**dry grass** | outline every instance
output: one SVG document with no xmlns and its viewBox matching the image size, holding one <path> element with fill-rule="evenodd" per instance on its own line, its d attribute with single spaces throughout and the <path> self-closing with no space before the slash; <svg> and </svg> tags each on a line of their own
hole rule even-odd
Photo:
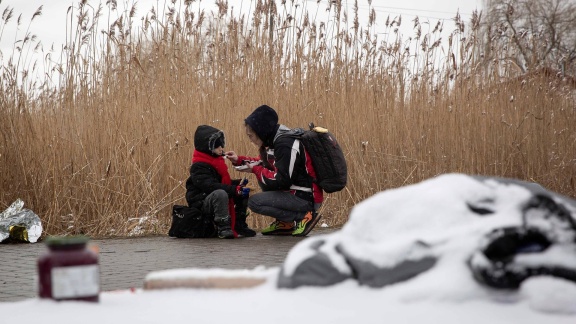
<svg viewBox="0 0 576 324">
<path fill-rule="evenodd" d="M 353 205 L 381 190 L 399 187 L 447 172 L 458 172 L 512 177 L 537 182 L 564 195 L 576 197 L 576 148 L 574 88 L 566 89 L 542 75 L 521 81 L 505 66 L 496 66 L 479 58 L 477 39 L 459 29 L 449 32 L 450 45 L 440 45 L 441 31 L 436 29 L 406 41 L 392 33 L 399 21 L 385 21 L 390 36 L 382 40 L 372 33 L 373 26 L 354 26 L 354 12 L 346 24 L 337 2 L 330 9 L 335 20 L 320 22 L 312 12 L 307 19 L 302 8 L 252 6 L 255 20 L 228 15 L 224 3 L 219 1 L 221 12 L 200 12 L 193 2 L 175 3 L 162 17 L 160 7 L 143 16 L 143 28 L 133 28 L 134 10 L 122 13 L 99 33 L 100 12 L 81 3 L 69 13 L 72 22 L 67 47 L 58 61 L 53 53 L 42 80 L 30 77 L 39 71 L 24 55 L 35 45 L 31 38 L 13 56 L 12 64 L 3 61 L 0 93 L 0 207 L 5 207 L 19 197 L 41 217 L 47 234 L 86 234 L 94 237 L 167 234 L 172 204 L 184 204 L 185 184 L 193 146 L 193 133 L 198 124 L 209 124 L 226 131 L 228 148 L 240 153 L 258 154 L 244 135 L 243 120 L 256 106 L 266 103 L 278 110 L 282 124 L 303 127 L 311 121 L 330 129 L 338 137 L 349 162 L 349 186 L 341 192 L 328 195 L 322 212 L 328 225 L 343 225 Z M 257 215 L 248 220 L 253 227 L 262 228 L 271 220 Z M 101 9 L 116 14 L 111 5 Z M 242 175 L 230 169 L 234 178 Z"/>
</svg>

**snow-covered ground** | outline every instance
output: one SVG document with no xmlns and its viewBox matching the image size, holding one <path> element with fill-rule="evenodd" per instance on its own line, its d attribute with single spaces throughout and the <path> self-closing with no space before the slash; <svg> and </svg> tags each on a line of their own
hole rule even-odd
<svg viewBox="0 0 576 324">
<path fill-rule="evenodd" d="M 56 302 L 49 300 L 32 299 L 13 303 L 0 303 L 1 323 L 40 323 L 44 324 L 89 323 L 240 323 L 334 323 L 433 323 L 452 324 L 473 323 L 572 324 L 576 322 L 576 287 L 565 282 L 547 278 L 530 279 L 519 294 L 527 294 L 526 299 L 518 302 L 509 302 L 490 299 L 463 300 L 459 301 L 434 299 L 406 300 L 401 297 L 401 289 L 373 289 L 359 286 L 351 281 L 327 288 L 315 288 L 309 287 L 292 290 L 275 288 L 274 280 L 277 269 L 261 269 L 253 271 L 267 272 L 270 280 L 264 285 L 248 289 L 226 290 L 192 289 L 102 293 L 98 304 L 79 302 Z M 561 313 L 571 309 L 573 314 Z"/>
<path fill-rule="evenodd" d="M 35 299 L 0 304 L 0 323 L 34 323 L 51 324 L 74 323 L 292 323 L 435 323 L 450 324 L 473 323 L 539 323 L 576 323 L 576 282 L 551 276 L 533 276 L 523 281 L 519 289 L 504 291 L 486 287 L 475 281 L 465 262 L 477 251 L 486 233 L 501 226 L 522 226 L 523 218 L 550 236 L 556 246 L 565 247 L 562 256 L 548 256 L 544 253 L 524 253 L 523 258 L 529 255 L 539 258 L 541 264 L 554 263 L 571 268 L 576 260 L 573 231 L 562 222 L 554 222 L 552 213 L 543 219 L 544 212 L 526 217 L 526 205 L 535 194 L 541 193 L 540 188 L 453 174 L 442 176 L 413 185 L 382 192 L 357 205 L 353 210 L 349 222 L 340 231 L 303 240 L 292 249 L 282 268 L 226 269 L 178 269 L 149 273 L 147 281 L 160 280 L 223 278 L 235 277 L 265 280 L 262 284 L 249 288 L 235 289 L 198 288 L 102 292 L 99 303 L 69 302 Z M 438 259 L 433 267 L 407 280 L 377 288 L 364 284 L 350 272 L 350 278 L 324 287 L 302 285 L 295 289 L 277 288 L 280 271 L 288 277 L 298 272 L 298 267 L 321 252 L 328 255 L 332 266 L 345 275 L 348 271 L 341 252 L 381 267 L 394 267 L 402 259 L 418 257 L 411 253 L 398 253 L 416 241 L 426 243 L 430 249 L 426 253 Z M 574 200 L 551 193 L 551 197 L 574 217 L 576 210 Z M 325 241 L 324 249 L 311 249 L 312 242 Z M 338 245 L 339 249 L 329 248 Z"/>
</svg>

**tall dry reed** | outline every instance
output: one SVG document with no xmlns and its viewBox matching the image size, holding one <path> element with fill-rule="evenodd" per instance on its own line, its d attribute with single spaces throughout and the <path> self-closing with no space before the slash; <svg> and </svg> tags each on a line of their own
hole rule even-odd
<svg viewBox="0 0 576 324">
<path fill-rule="evenodd" d="M 443 173 L 457 172 L 512 177 L 540 183 L 550 189 L 569 196 L 576 196 L 576 146 L 574 89 L 542 73 L 520 79 L 505 67 L 481 58 L 478 20 L 465 24 L 457 15 L 458 28 L 444 32 L 440 23 L 425 33 L 418 19 L 414 20 L 415 34 L 407 40 L 393 31 L 403 22 L 400 17 L 379 18 L 373 10 L 367 26 L 358 26 L 357 11 L 345 12 L 339 1 L 325 3 L 333 20 L 320 21 L 317 13 L 289 3 L 274 5 L 260 1 L 242 1 L 252 9 L 252 18 L 232 16 L 227 2 L 217 0 L 218 10 L 211 12 L 201 11 L 195 1 L 173 1 L 165 8 L 155 8 L 145 14 L 137 27 L 135 5 L 127 11 L 118 11 L 114 0 L 99 8 L 82 1 L 70 9 L 67 44 L 59 58 L 53 52 L 45 53 L 44 79 L 31 78 L 40 69 L 27 60 L 26 51 L 34 46 L 31 35 L 2 67 L 0 89 L 0 207 L 5 207 L 19 197 L 41 217 L 47 234 L 86 234 L 95 237 L 165 234 L 169 226 L 171 205 L 184 203 L 185 185 L 193 147 L 193 132 L 199 124 L 209 124 L 226 131 L 227 148 L 243 154 L 258 154 L 244 134 L 243 119 L 257 106 L 265 103 L 277 109 L 282 123 L 292 127 L 305 127 L 310 121 L 328 128 L 338 137 L 349 163 L 349 185 L 341 192 L 328 195 L 322 211 L 325 221 L 334 227 L 345 223 L 352 207 L 378 191 L 408 185 Z M 262 229 L 271 219 L 255 214 L 249 220 L 250 225 Z M 383 40 L 374 30 L 375 22 L 388 30 Z M 101 23 L 103 11 L 115 18 Z M 244 175 L 230 169 L 234 178 Z M 5 12 L 2 24 L 10 23 Z"/>
</svg>

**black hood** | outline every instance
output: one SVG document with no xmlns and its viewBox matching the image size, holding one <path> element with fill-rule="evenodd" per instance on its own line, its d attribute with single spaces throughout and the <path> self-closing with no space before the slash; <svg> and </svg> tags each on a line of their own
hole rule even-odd
<svg viewBox="0 0 576 324">
<path fill-rule="evenodd" d="M 273 142 L 273 138 L 278 128 L 278 115 L 274 109 L 266 105 L 262 105 L 255 109 L 245 120 L 245 122 L 267 146 Z"/>
<path fill-rule="evenodd" d="M 194 135 L 194 143 L 195 149 L 204 153 L 212 154 L 213 148 L 217 147 L 216 143 L 221 144 L 223 148 L 225 144 L 225 137 L 223 131 L 217 129 L 211 126 L 205 125 L 198 126 Z"/>
</svg>

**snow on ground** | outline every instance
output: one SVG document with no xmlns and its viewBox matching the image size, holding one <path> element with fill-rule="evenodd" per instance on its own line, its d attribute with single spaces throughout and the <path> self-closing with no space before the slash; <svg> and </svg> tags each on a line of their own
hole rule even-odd
<svg viewBox="0 0 576 324">
<path fill-rule="evenodd" d="M 231 290 L 183 289 L 101 293 L 99 304 L 80 302 L 57 302 L 49 300 L 32 299 L 11 303 L 0 303 L 2 323 L 33 323 L 54 324 L 77 323 L 89 324 L 94 323 L 222 323 L 226 322 L 245 323 L 347 323 L 437 323 L 450 324 L 473 323 L 539 323 L 572 324 L 576 322 L 576 289 L 574 285 L 555 279 L 529 279 L 521 294 L 526 294 L 525 301 L 516 301 L 506 296 L 483 299 L 457 301 L 427 300 L 405 300 L 400 297 L 400 289 L 391 288 L 377 289 L 359 287 L 355 282 L 350 281 L 326 288 L 305 287 L 293 290 L 275 288 L 274 281 L 278 269 L 268 269 L 269 282 L 256 288 Z"/>
</svg>

